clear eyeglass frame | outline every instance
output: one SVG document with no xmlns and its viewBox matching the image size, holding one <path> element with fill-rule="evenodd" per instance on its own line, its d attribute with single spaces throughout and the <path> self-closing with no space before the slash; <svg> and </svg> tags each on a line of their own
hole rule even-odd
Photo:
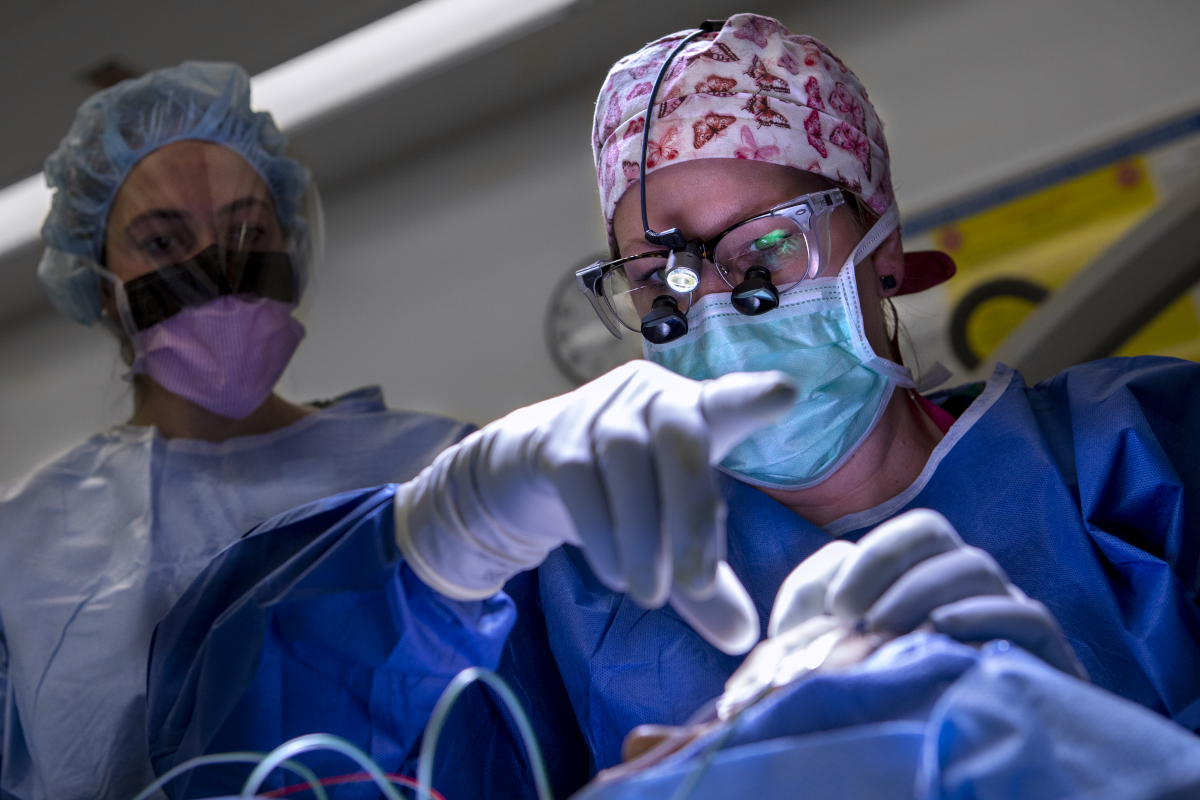
<svg viewBox="0 0 1200 800">
<path fill-rule="evenodd" d="M 839 187 L 803 195 L 775 206 L 767 211 L 736 223 L 701 243 L 702 259 L 714 267 L 731 291 L 742 281 L 750 268 L 761 267 L 771 272 L 774 284 L 781 293 L 817 276 L 830 257 L 830 217 L 834 208 L 841 205 L 858 206 L 857 198 Z M 695 292 L 680 293 L 669 288 L 662 274 L 670 254 L 669 250 L 655 250 L 606 261 L 598 261 L 575 272 L 577 285 L 608 330 L 618 339 L 622 338 L 622 328 L 640 333 L 640 304 L 631 298 L 638 295 L 647 309 L 654 299 L 665 295 L 673 298 L 681 311 L 687 314 Z M 630 289 L 629 271 L 644 271 L 642 280 L 659 273 L 661 280 Z M 756 229 L 773 221 L 792 227 L 770 229 L 768 224 L 763 235 Z M 803 258 L 798 246 L 803 241 Z M 784 245 L 792 249 L 779 252 Z"/>
</svg>

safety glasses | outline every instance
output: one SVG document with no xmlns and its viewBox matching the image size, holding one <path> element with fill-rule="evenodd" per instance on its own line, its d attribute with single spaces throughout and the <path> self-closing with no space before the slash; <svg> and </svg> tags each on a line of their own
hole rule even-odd
<svg viewBox="0 0 1200 800">
<path fill-rule="evenodd" d="M 704 242 L 691 244 L 686 251 L 665 249 L 635 254 L 607 262 L 599 261 L 576 272 L 576 282 L 606 326 L 617 338 L 622 338 L 622 328 L 646 334 L 648 321 L 655 321 L 656 309 L 672 307 L 685 316 L 702 281 L 702 269 L 714 269 L 738 300 L 750 303 L 763 284 L 783 293 L 804 280 L 815 278 L 830 256 L 830 216 L 834 208 L 848 202 L 844 191 L 835 188 L 800 196 L 733 225 Z"/>
</svg>

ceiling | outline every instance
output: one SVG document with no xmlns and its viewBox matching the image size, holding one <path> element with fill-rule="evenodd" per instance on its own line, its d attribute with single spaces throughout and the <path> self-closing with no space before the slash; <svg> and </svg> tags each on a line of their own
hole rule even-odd
<svg viewBox="0 0 1200 800">
<path fill-rule="evenodd" d="M 336 4 L 319 0 L 206 0 L 202 2 L 147 2 L 143 0 L 5 0 L 0 8 L 0 107 L 21 112 L 5 114 L 0 133 L 0 187 L 35 173 L 70 125 L 76 107 L 96 88 L 84 77 L 98 66 L 114 61 L 139 73 L 189 60 L 237 60 L 253 75 L 409 4 L 410 0 L 339 0 Z"/>
<path fill-rule="evenodd" d="M 408 5 L 412 0 L 268 0 L 207 0 L 203 3 L 136 0 L 4 0 L 0 14 L 0 107 L 21 112 L 5 114 L 0 131 L 0 187 L 34 174 L 70 125 L 76 107 L 96 88 L 88 76 L 109 64 L 140 73 L 190 60 L 232 60 L 254 75 Z M 644 43 L 648 32 L 687 27 L 707 17 L 731 13 L 742 4 L 723 0 L 582 0 L 565 19 L 494 50 L 475 53 L 439 71 L 372 99 L 368 105 L 323 123 L 294 141 L 326 183 L 377 159 L 382 152 L 396 153 L 513 105 L 585 78 L 598 85 L 609 64 Z"/>
<path fill-rule="evenodd" d="M 75 108 L 96 88 L 87 76 L 105 65 L 142 72 L 190 60 L 231 60 L 256 74 L 406 6 L 411 0 L 207 0 L 203 3 L 136 0 L 5 0 L 0 9 L 0 108 L 21 110 L 20 114 L 5 114 L 0 126 L 0 187 L 35 173 L 69 127 Z M 349 177 L 516 108 L 551 99 L 560 91 L 596 91 L 610 64 L 645 43 L 648 33 L 689 27 L 706 18 L 727 16 L 743 8 L 737 0 L 580 0 L 565 17 L 512 41 L 479 51 L 441 69 L 387 91 L 292 137 L 292 147 L 327 192 Z M 33 273 L 41 247 L 31 246 L 0 260 L 7 291 L 0 294 L 0 324 L 47 306 Z M 760 10 L 768 14 L 783 3 L 777 1 Z"/>
</svg>

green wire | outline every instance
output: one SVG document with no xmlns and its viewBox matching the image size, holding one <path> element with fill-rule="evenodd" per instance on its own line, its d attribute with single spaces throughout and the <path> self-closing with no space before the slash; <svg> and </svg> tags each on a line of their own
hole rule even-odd
<svg viewBox="0 0 1200 800">
<path fill-rule="evenodd" d="M 388 800 L 404 800 L 377 764 L 363 751 L 345 739 L 329 734 L 315 733 L 298 737 L 283 744 L 264 757 L 249 777 L 242 789 L 241 798 L 252 798 L 271 771 L 282 765 L 292 756 L 312 750 L 334 750 L 347 756 L 360 765 L 372 778 Z"/>
<path fill-rule="evenodd" d="M 259 763 L 268 756 L 264 753 L 248 752 L 234 752 L 230 753 L 199 756 L 173 768 L 161 776 L 153 783 L 136 796 L 135 800 L 147 800 L 152 794 L 172 780 L 185 772 L 201 766 L 226 763 Z M 279 765 L 296 773 L 308 783 L 317 800 L 328 800 L 328 797 L 317 776 L 309 769 L 303 765 L 289 760 Z"/>
<path fill-rule="evenodd" d="M 429 800 L 436 744 L 450 711 L 461 694 L 475 681 L 482 681 L 495 690 L 502 698 L 515 719 L 523 739 L 534 775 L 535 784 L 539 800 L 553 800 L 553 795 L 539 745 L 531 725 L 514 693 L 501 678 L 491 671 L 476 666 L 461 671 L 449 684 L 436 704 L 425 732 L 418 763 L 418 800 Z"/>
<path fill-rule="evenodd" d="M 688 800 L 694 793 L 696 788 L 707 773 L 717 755 L 732 736 L 740 719 L 740 714 L 727 724 L 726 729 L 707 746 L 702 754 L 696 767 L 686 775 L 678 788 L 672 795 L 670 800 Z"/>
</svg>

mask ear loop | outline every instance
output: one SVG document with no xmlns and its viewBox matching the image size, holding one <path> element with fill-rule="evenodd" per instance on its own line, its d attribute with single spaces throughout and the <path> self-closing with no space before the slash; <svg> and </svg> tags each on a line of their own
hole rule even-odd
<svg viewBox="0 0 1200 800">
<path fill-rule="evenodd" d="M 842 267 L 838 277 L 844 302 L 850 304 L 851 318 L 854 322 L 855 347 L 864 363 L 869 367 L 886 375 L 900 388 L 910 389 L 915 386 L 911 372 L 903 365 L 875 353 L 866 336 L 864 318 L 858 293 L 855 268 L 878 248 L 881 243 L 899 226 L 899 215 L 897 206 L 893 203 L 885 214 L 876 222 L 859 243 Z"/>
<path fill-rule="evenodd" d="M 133 351 L 133 361 L 129 369 L 122 377 L 128 381 L 133 375 L 143 372 L 142 365 L 144 358 L 136 325 L 133 318 L 123 282 L 107 269 L 94 262 L 89 262 L 89 266 L 109 288 L 112 293 L 117 309 L 118 319 L 112 319 L 107 310 L 102 308 L 102 318 L 115 328 L 119 325 L 119 331 L 123 331 Z"/>
<path fill-rule="evenodd" d="M 855 267 L 876 250 L 882 243 L 899 225 L 899 215 L 897 206 L 894 202 L 885 213 L 862 238 L 848 260 L 851 266 Z"/>
</svg>

